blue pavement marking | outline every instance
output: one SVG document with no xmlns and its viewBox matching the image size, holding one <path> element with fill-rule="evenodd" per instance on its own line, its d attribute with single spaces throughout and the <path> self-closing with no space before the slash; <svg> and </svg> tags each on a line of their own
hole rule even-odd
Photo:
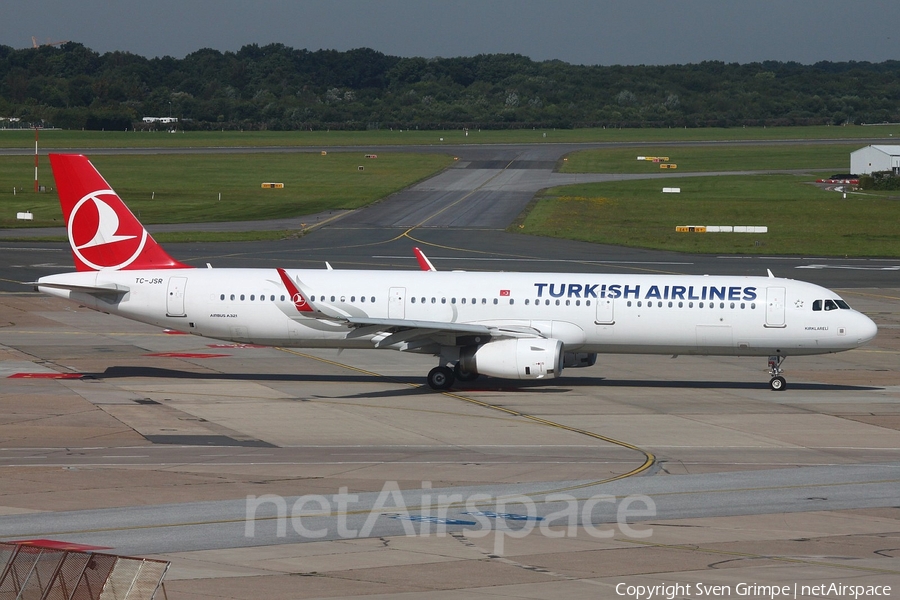
<svg viewBox="0 0 900 600">
<path fill-rule="evenodd" d="M 478 524 L 474 521 L 434 517 L 418 515 L 401 515 L 387 515 L 389 518 L 401 520 L 407 520 L 415 522 L 423 522 L 450 525 L 464 525 L 473 526 Z"/>
<path fill-rule="evenodd" d="M 530 520 L 537 521 L 541 521 L 545 518 L 538 516 L 533 516 L 510 513 L 499 513 L 491 511 L 479 511 L 475 512 L 463 512 L 462 514 L 492 518 L 503 519 L 515 521 L 526 521 Z"/>
</svg>

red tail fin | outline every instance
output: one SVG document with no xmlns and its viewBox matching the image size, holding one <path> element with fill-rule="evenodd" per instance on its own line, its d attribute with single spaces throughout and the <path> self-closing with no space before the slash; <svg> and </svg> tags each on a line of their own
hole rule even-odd
<svg viewBox="0 0 900 600">
<path fill-rule="evenodd" d="M 77 271 L 188 268 L 190 267 L 173 259 L 157 244 L 87 158 L 81 155 L 50 154 L 50 159 Z"/>
</svg>

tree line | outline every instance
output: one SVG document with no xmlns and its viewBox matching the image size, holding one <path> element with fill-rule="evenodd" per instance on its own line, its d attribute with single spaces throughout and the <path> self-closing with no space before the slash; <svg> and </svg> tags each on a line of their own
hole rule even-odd
<svg viewBox="0 0 900 600">
<path fill-rule="evenodd" d="M 582 66 L 556 60 L 536 61 L 517 54 L 495 54 L 450 58 L 402 58 L 363 48 L 347 51 L 293 49 L 282 44 L 248 45 L 233 53 L 204 48 L 179 59 L 169 57 L 147 58 L 126 52 L 98 53 L 78 43 L 22 49 L 0 46 L 0 118 L 16 118 L 21 123 L 75 129 L 128 129 L 142 126 L 141 117 L 178 117 L 180 126 L 189 129 L 266 129 L 270 130 L 406 128 L 657 127 L 762 126 L 900 122 L 900 62 L 822 62 L 811 65 L 772 61 L 742 64 L 711 61 L 694 64 L 658 66 Z"/>
</svg>

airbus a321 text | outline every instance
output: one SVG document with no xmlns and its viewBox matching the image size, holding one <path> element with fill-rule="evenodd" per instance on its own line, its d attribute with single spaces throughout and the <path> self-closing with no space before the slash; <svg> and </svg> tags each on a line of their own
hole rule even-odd
<svg viewBox="0 0 900 600">
<path fill-rule="evenodd" d="M 77 272 L 41 277 L 36 289 L 106 313 L 216 339 L 286 347 L 388 349 L 434 355 L 439 361 L 426 378 L 432 389 L 447 389 L 457 380 L 469 381 L 481 375 L 509 379 L 549 379 L 559 377 L 564 368 L 592 366 L 598 353 L 747 356 L 767 356 L 773 390 L 783 390 L 782 361 L 788 356 L 833 353 L 857 348 L 876 336 L 876 325 L 828 289 L 805 282 L 773 277 L 592 274 L 556 273 L 440 272 L 416 249 L 420 271 L 333 270 L 327 265 L 321 270 L 193 268 L 174 260 L 158 245 L 85 156 L 55 154 L 50 157 Z"/>
</svg>

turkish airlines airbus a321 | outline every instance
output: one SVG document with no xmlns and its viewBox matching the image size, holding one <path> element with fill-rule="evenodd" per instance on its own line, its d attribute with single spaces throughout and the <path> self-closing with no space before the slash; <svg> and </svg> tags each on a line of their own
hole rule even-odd
<svg viewBox="0 0 900 600">
<path fill-rule="evenodd" d="M 40 291 L 136 321 L 216 339 L 284 347 L 388 349 L 434 355 L 439 364 L 428 373 L 429 386 L 447 390 L 456 380 L 469 381 L 480 375 L 512 379 L 547 379 L 559 377 L 564 367 L 593 366 L 598 353 L 747 356 L 768 356 L 771 390 L 786 389 L 781 367 L 784 357 L 840 352 L 861 346 L 876 336 L 876 325 L 828 289 L 805 282 L 769 277 L 586 274 L 576 273 L 437 272 L 417 249 L 420 271 L 392 271 L 192 268 L 173 259 L 158 245 L 85 156 L 55 154 L 50 157 L 77 271 L 43 277 L 35 284 Z"/>
</svg>

